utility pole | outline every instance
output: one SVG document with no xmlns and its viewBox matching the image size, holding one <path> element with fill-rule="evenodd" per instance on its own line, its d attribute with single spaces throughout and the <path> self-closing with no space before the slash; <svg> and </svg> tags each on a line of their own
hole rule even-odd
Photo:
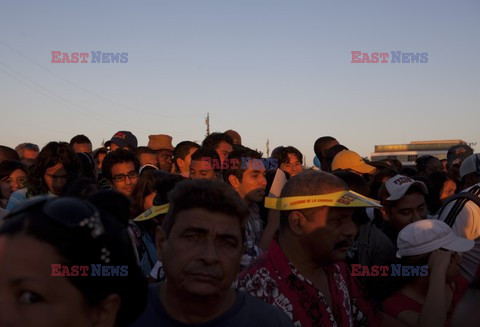
<svg viewBox="0 0 480 327">
<path fill-rule="evenodd" d="M 271 157 L 270 156 L 269 141 L 268 137 L 267 139 L 266 145 L 267 153 L 267 158 Z"/>
<path fill-rule="evenodd" d="M 207 116 L 205 122 L 206 126 L 207 124 L 207 129 L 206 136 L 209 136 L 210 135 L 210 131 L 209 118 L 209 114 L 207 111 Z"/>
</svg>

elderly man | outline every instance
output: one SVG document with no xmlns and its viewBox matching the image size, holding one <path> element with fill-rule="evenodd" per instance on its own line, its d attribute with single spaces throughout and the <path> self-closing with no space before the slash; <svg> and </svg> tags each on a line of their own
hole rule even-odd
<svg viewBox="0 0 480 327">
<path fill-rule="evenodd" d="M 343 260 L 356 232 L 356 227 L 351 218 L 355 207 L 379 206 L 375 203 L 355 193 L 348 191 L 342 180 L 328 173 L 313 171 L 306 171 L 289 179 L 282 190 L 280 199 L 267 198 L 266 207 L 281 210 L 279 240 L 271 245 L 267 253 L 239 276 L 237 287 L 280 308 L 299 326 L 379 326 L 383 317 L 365 299 Z M 392 317 L 384 317 L 385 325 L 393 326 L 397 323 Z"/>
<path fill-rule="evenodd" d="M 279 310 L 240 291 L 236 291 L 230 286 L 237 275 L 244 247 L 245 223 L 248 213 L 247 207 L 231 188 L 219 181 L 201 180 L 188 180 L 179 183 L 169 195 L 170 208 L 162 226 L 157 231 L 157 245 L 159 258 L 162 262 L 166 277 L 166 282 L 150 285 L 147 309 L 133 326 L 222 326 L 241 327 L 250 325 L 261 326 L 293 326 L 289 319 Z"/>
</svg>

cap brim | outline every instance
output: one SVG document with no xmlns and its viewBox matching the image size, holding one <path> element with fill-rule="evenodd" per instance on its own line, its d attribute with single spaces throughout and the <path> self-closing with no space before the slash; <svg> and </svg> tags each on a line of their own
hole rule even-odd
<svg viewBox="0 0 480 327">
<path fill-rule="evenodd" d="M 362 174 L 372 174 L 376 171 L 376 167 L 369 165 L 365 163 L 365 164 L 360 165 L 352 168 L 351 169 Z"/>
<path fill-rule="evenodd" d="M 137 222 L 144 221 L 151 219 L 162 214 L 164 214 L 168 212 L 169 208 L 169 203 L 157 206 L 154 206 L 144 212 L 132 220 Z"/>
<path fill-rule="evenodd" d="M 282 198 L 265 197 L 265 207 L 270 209 L 281 210 L 300 210 L 304 209 L 324 206 L 331 207 L 349 207 L 353 208 L 366 207 L 375 207 L 379 208 L 382 207 L 376 200 L 368 198 L 352 191 L 339 191 L 331 194 L 299 196 Z"/>
<path fill-rule="evenodd" d="M 471 250 L 474 246 L 475 245 L 475 241 L 473 240 L 469 240 L 461 237 L 457 237 L 455 240 L 446 245 L 442 246 L 442 248 L 453 251 L 458 252 L 467 252 Z"/>
</svg>

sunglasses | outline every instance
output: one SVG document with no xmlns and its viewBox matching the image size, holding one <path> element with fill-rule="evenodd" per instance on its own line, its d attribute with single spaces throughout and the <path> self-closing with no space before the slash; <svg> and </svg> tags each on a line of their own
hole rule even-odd
<svg viewBox="0 0 480 327">
<path fill-rule="evenodd" d="M 21 217 L 24 213 L 32 213 L 39 210 L 48 218 L 65 227 L 75 229 L 77 228 L 82 231 L 87 232 L 93 240 L 100 240 L 101 247 L 99 258 L 102 263 L 108 264 L 110 261 L 110 251 L 103 241 L 102 235 L 105 235 L 105 230 L 98 211 L 92 204 L 86 201 L 74 198 L 64 197 L 60 198 L 52 197 L 40 196 L 34 198 L 15 208 L 5 217 L 5 221 Z"/>
</svg>

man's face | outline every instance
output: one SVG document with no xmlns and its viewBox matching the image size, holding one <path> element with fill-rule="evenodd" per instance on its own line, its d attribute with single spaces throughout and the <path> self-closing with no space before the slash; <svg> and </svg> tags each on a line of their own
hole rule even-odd
<svg viewBox="0 0 480 327">
<path fill-rule="evenodd" d="M 112 142 L 110 145 L 110 150 L 113 151 L 114 151 L 120 148 L 121 147 L 116 144 Z"/>
<path fill-rule="evenodd" d="M 242 199 L 252 202 L 258 202 L 262 201 L 265 195 L 266 184 L 265 173 L 266 172 L 265 168 L 256 169 L 250 168 L 245 170 L 243 174 L 242 181 L 237 181 L 239 182 L 238 186 L 234 187 Z"/>
<path fill-rule="evenodd" d="M 62 163 L 59 163 L 54 166 L 47 168 L 44 175 L 44 180 L 50 192 L 56 195 L 60 195 L 63 193 L 68 177 L 67 172 Z"/>
<path fill-rule="evenodd" d="M 172 164 L 172 160 L 173 152 L 167 149 L 157 150 L 157 157 L 159 164 L 160 170 L 165 170 L 163 171 L 171 172 Z"/>
<path fill-rule="evenodd" d="M 158 160 L 156 154 L 148 153 L 141 153 L 139 156 L 140 165 L 143 166 L 147 164 L 149 164 L 153 165 L 158 168 L 159 166 Z"/>
<path fill-rule="evenodd" d="M 72 146 L 74 152 L 77 153 L 92 153 L 92 144 L 88 143 L 74 143 Z"/>
<path fill-rule="evenodd" d="M 391 208 L 386 208 L 387 219 L 391 226 L 398 232 L 402 229 L 409 224 L 419 220 L 427 218 L 427 208 L 425 202 L 425 196 L 421 193 L 416 192 L 407 195 L 397 201 L 395 206 Z"/>
<path fill-rule="evenodd" d="M 111 170 L 112 180 L 112 188 L 128 197 L 132 195 L 133 191 L 138 180 L 138 175 L 135 169 L 135 166 L 133 162 L 122 162 L 113 165 Z"/>
<path fill-rule="evenodd" d="M 280 165 L 280 169 L 288 173 L 292 177 L 302 172 L 303 170 L 302 164 L 301 164 L 299 160 L 294 154 L 288 153 L 289 162 L 287 163 L 283 163 Z"/>
<path fill-rule="evenodd" d="M 24 160 L 25 159 L 36 159 L 39 153 L 39 151 L 37 151 L 30 149 L 25 149 L 22 154 Z"/>
<path fill-rule="evenodd" d="M 311 215 L 304 220 L 303 233 L 301 237 L 301 242 L 305 249 L 312 254 L 312 258 L 318 263 L 324 264 L 344 260 L 348 248 L 352 245 L 353 239 L 357 232 L 357 228 L 352 219 L 354 210 L 350 208 L 323 207 L 315 209 Z"/>
<path fill-rule="evenodd" d="M 240 223 L 236 218 L 222 213 L 215 213 L 198 208 L 181 211 L 178 215 L 167 240 L 161 230 L 157 235 L 157 245 L 159 249 L 159 256 L 162 260 L 167 278 L 167 287 L 172 287 L 177 293 L 203 297 L 221 297 L 227 293 L 238 272 L 243 251 L 242 231 Z"/>
<path fill-rule="evenodd" d="M 233 146 L 228 143 L 224 141 L 223 141 L 219 143 L 215 150 L 219 154 L 221 163 L 222 163 L 228 158 L 229 154 L 233 151 Z"/>
<path fill-rule="evenodd" d="M 210 162 L 205 160 L 206 161 L 200 160 L 192 160 L 190 166 L 190 175 L 189 175 L 191 179 L 208 179 L 212 180 L 216 178 L 216 175 L 214 170 L 213 170 Z"/>
</svg>

